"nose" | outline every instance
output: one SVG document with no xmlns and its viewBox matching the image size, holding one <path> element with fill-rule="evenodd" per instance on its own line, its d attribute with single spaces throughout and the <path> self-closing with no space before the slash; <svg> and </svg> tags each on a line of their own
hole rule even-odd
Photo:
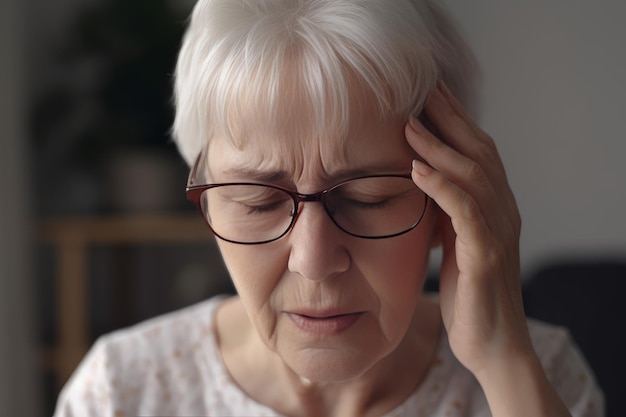
<svg viewBox="0 0 626 417">
<path fill-rule="evenodd" d="M 351 260 L 349 251 L 344 242 L 348 235 L 341 231 L 332 221 L 320 203 L 311 202 L 303 205 L 288 238 L 291 245 L 291 250 L 288 265 L 290 271 L 310 280 L 321 281 L 332 277 L 349 269 Z"/>
</svg>

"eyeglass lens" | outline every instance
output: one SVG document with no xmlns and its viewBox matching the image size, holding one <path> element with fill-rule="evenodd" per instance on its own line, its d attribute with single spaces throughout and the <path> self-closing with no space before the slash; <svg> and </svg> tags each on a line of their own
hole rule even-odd
<svg viewBox="0 0 626 417">
<path fill-rule="evenodd" d="M 325 194 L 322 200 L 326 210 L 336 225 L 348 233 L 356 236 L 373 238 L 390 236 L 402 233 L 411 229 L 419 222 L 425 209 L 426 201 L 424 193 L 408 178 L 402 177 L 383 176 L 351 180 L 333 188 Z M 291 228 L 297 209 L 297 202 L 291 194 L 281 189 L 259 184 L 246 185 L 236 184 L 213 187 L 204 191 L 201 198 L 201 208 L 208 223 L 218 236 L 229 241 L 244 243 L 258 243 L 274 240 L 285 234 Z"/>
</svg>

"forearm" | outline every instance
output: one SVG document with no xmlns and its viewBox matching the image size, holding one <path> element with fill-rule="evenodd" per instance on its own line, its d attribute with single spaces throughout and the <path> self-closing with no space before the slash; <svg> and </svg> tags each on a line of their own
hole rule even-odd
<svg viewBox="0 0 626 417">
<path fill-rule="evenodd" d="M 571 417 L 570 413 L 547 378 L 539 360 L 534 354 L 520 359 L 491 365 L 489 368 L 475 374 L 486 396 L 493 417 L 525 417 L 529 416 L 538 417 Z"/>
</svg>

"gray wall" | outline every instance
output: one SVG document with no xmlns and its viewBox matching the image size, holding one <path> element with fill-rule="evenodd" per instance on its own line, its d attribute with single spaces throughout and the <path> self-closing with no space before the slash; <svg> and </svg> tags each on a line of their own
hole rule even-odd
<svg viewBox="0 0 626 417">
<path fill-rule="evenodd" d="M 480 123 L 496 140 L 503 157 L 523 217 L 522 264 L 526 271 L 553 257 L 580 258 L 610 255 L 626 259 L 626 104 L 626 49 L 623 44 L 626 39 L 626 2 L 619 0 L 526 0 L 522 1 L 444 0 L 461 27 L 482 68 Z"/>
</svg>

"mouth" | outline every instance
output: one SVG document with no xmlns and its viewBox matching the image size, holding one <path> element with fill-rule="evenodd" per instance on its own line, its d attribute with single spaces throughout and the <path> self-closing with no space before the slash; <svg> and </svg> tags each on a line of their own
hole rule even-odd
<svg viewBox="0 0 626 417">
<path fill-rule="evenodd" d="M 299 330 L 314 336 L 328 336 L 335 335 L 347 330 L 355 324 L 363 314 L 362 312 L 339 314 L 287 312 L 287 315 Z"/>
</svg>

